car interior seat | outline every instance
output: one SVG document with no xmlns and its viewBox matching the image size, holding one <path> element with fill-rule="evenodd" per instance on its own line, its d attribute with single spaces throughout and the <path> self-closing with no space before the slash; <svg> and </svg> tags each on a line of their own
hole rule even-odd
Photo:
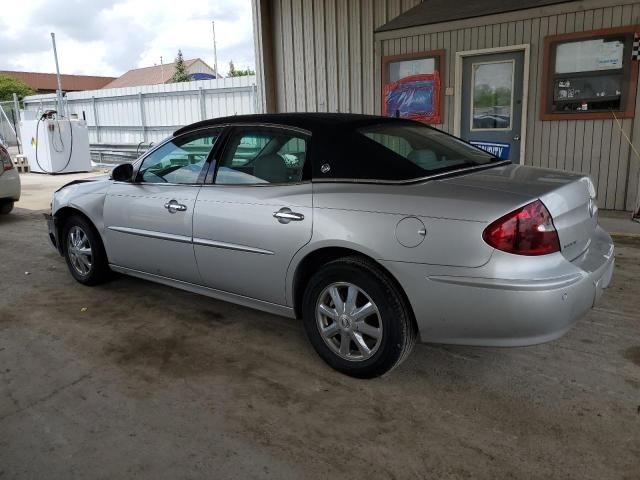
<svg viewBox="0 0 640 480">
<path fill-rule="evenodd" d="M 274 153 L 257 157 L 254 161 L 254 168 L 253 175 L 270 183 L 286 183 L 288 179 L 287 174 L 287 169 L 285 161 L 280 155 Z"/>
</svg>

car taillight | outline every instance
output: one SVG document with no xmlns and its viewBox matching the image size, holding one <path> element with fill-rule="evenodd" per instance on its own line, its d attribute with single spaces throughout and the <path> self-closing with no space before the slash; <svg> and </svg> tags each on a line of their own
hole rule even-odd
<svg viewBox="0 0 640 480">
<path fill-rule="evenodd" d="M 499 250 L 514 254 L 531 256 L 544 255 L 560 251 L 559 238 L 549 211 L 541 201 L 538 200 L 504 216 L 490 224 L 483 232 L 483 239 L 490 245 Z"/>
<path fill-rule="evenodd" d="M 14 168 L 13 163 L 10 158 L 6 158 L 5 156 L 0 153 L 0 165 L 2 168 L 2 172 L 6 171 L 11 170 Z"/>
</svg>

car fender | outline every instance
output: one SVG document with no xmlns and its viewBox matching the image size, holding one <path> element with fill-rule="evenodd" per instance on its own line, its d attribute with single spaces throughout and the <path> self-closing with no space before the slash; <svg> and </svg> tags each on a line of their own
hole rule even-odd
<svg viewBox="0 0 640 480">
<path fill-rule="evenodd" d="M 379 261 L 379 255 L 374 251 L 365 247 L 361 244 L 344 239 L 338 238 L 326 238 L 320 239 L 312 237 L 311 241 L 298 250 L 292 259 L 289 265 L 286 276 L 286 301 L 288 306 L 294 306 L 294 285 L 296 272 L 302 261 L 310 255 L 317 251 L 327 248 L 344 248 Z"/>
<path fill-rule="evenodd" d="M 100 234 L 102 235 L 104 231 L 104 220 L 103 215 L 105 199 L 110 183 L 106 181 L 97 181 L 93 182 L 78 183 L 64 187 L 56 192 L 53 197 L 52 206 L 52 214 L 55 218 L 59 211 L 65 208 L 71 208 L 79 211 L 87 217 L 94 225 Z"/>
</svg>

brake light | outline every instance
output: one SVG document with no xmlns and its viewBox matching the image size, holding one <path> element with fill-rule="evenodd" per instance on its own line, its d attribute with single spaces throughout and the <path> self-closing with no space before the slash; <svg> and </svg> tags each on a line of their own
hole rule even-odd
<svg viewBox="0 0 640 480">
<path fill-rule="evenodd" d="M 0 165 L 2 168 L 2 172 L 6 171 L 11 170 L 14 168 L 13 163 L 10 157 L 2 152 L 1 150 L 0 153 Z"/>
<path fill-rule="evenodd" d="M 542 255 L 559 252 L 560 248 L 559 238 L 551 216 L 545 205 L 538 200 L 504 216 L 490 224 L 483 232 L 483 239 L 491 246 L 499 250 L 514 254 L 532 256 Z"/>
</svg>

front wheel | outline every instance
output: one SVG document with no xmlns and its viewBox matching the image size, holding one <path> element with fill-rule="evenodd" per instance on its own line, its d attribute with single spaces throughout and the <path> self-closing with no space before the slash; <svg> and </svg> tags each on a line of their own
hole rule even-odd
<svg viewBox="0 0 640 480">
<path fill-rule="evenodd" d="M 303 301 L 303 320 L 308 337 L 314 348 L 324 361 L 339 372 L 358 378 L 371 378 L 385 374 L 400 364 L 410 353 L 416 341 L 416 331 L 411 313 L 399 289 L 384 271 L 373 262 L 360 257 L 348 257 L 328 263 L 312 277 L 306 289 Z"/>
<path fill-rule="evenodd" d="M 63 251 L 68 268 L 73 277 L 79 282 L 85 285 L 92 286 L 102 283 L 109 278 L 110 271 L 105 251 L 101 240 L 94 228 L 86 219 L 80 216 L 72 216 L 65 222 L 62 233 Z"/>
</svg>

